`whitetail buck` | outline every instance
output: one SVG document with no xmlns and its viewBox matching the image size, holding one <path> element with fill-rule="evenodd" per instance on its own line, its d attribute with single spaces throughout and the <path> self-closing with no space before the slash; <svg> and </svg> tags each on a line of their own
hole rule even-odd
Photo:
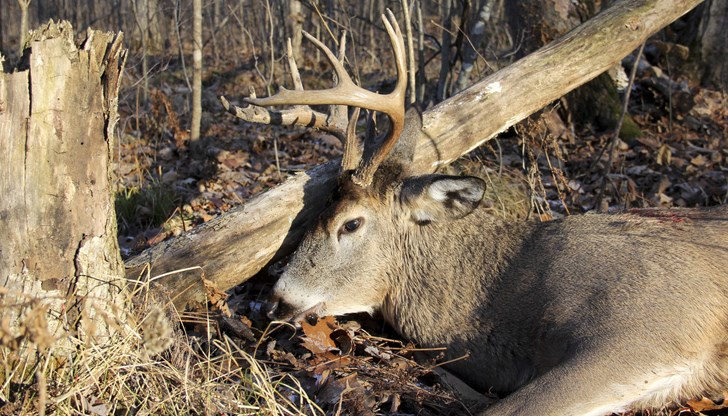
<svg viewBox="0 0 728 416">
<path fill-rule="evenodd" d="M 545 223 L 508 223 L 490 216 L 478 207 L 486 186 L 480 178 L 410 173 L 408 151 L 389 152 L 403 130 L 405 78 L 404 43 L 392 13 L 383 19 L 393 45 L 399 79 L 394 92 L 381 96 L 355 86 L 331 51 L 307 35 L 330 59 L 338 77 L 338 85 L 327 91 L 285 90 L 272 97 L 248 100 L 255 105 L 302 104 L 337 104 L 385 112 L 392 122 L 384 141 L 375 138 L 360 151 L 354 135 L 355 114 L 342 132 L 346 139 L 341 178 L 330 204 L 305 237 L 276 285 L 271 314 L 281 319 L 300 319 L 309 314 L 330 315 L 378 311 L 403 335 L 425 346 L 446 346 L 449 359 L 469 354 L 469 359 L 452 362 L 448 368 L 478 390 L 510 394 L 484 413 L 499 415 L 602 415 L 634 408 L 660 407 L 669 401 L 694 397 L 706 392 L 721 392 L 728 384 L 728 209 L 724 207 L 695 210 L 637 210 L 618 215 L 582 215 Z M 364 154 L 357 166 L 358 153 Z"/>
</svg>

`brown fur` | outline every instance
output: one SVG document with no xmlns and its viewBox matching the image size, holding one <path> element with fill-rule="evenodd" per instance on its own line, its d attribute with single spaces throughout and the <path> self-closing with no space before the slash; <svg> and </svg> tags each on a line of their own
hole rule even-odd
<svg viewBox="0 0 728 416">
<path fill-rule="evenodd" d="M 318 225 L 308 233 L 276 287 L 276 299 L 287 305 L 288 317 L 310 312 L 337 314 L 378 310 L 399 332 L 425 346 L 448 346 L 447 359 L 469 354 L 469 359 L 452 362 L 449 368 L 476 389 L 510 395 L 485 412 L 500 415 L 588 414 L 597 415 L 637 408 L 664 406 L 668 401 L 693 397 L 704 391 L 720 391 L 728 381 L 728 206 L 696 210 L 645 210 L 616 215 L 588 214 L 542 224 L 508 224 L 474 208 L 483 194 L 478 179 L 434 176 L 403 178 L 396 167 L 384 169 L 370 189 L 357 188 L 344 179 L 330 209 L 323 213 Z M 361 218 L 359 229 L 347 233 L 343 224 Z"/>
</svg>

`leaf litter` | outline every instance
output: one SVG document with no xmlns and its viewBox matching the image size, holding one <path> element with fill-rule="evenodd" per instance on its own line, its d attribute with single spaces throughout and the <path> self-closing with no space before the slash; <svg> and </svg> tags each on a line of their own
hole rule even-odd
<svg viewBox="0 0 728 416">
<path fill-rule="evenodd" d="M 197 311 L 197 319 L 183 318 L 188 336 L 198 335 L 201 340 L 209 330 L 235 343 L 240 350 L 248 353 L 266 366 L 268 373 L 284 374 L 293 379 L 324 413 L 361 415 L 390 414 L 448 415 L 467 414 L 470 403 L 449 389 L 436 372 L 436 361 L 415 362 L 414 357 L 420 350 L 412 344 L 390 338 L 371 335 L 370 330 L 382 331 L 381 324 L 371 318 L 359 317 L 355 320 L 340 321 L 333 317 L 311 317 L 301 322 L 299 328 L 287 323 L 271 322 L 265 315 L 265 303 L 257 299 L 259 292 L 269 290 L 270 282 L 263 279 L 254 279 L 238 287 L 224 306 L 219 302 L 211 304 L 204 320 Z M 294 404 L 298 401 L 296 390 L 281 382 L 276 388 Z M 244 368 L 249 362 L 235 359 L 230 365 L 238 365 Z M 199 346 L 204 349 L 214 348 L 213 344 Z M 207 289 L 217 296 L 221 292 Z"/>
</svg>

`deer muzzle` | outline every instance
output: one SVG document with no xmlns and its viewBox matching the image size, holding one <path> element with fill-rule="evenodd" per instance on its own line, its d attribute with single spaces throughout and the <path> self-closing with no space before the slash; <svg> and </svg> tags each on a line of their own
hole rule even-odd
<svg viewBox="0 0 728 416">
<path fill-rule="evenodd" d="M 298 323 L 304 319 L 310 319 L 319 316 L 325 309 L 325 304 L 321 302 L 307 309 L 301 310 L 288 303 L 279 295 L 274 293 L 268 301 L 268 307 L 266 313 L 267 317 L 273 320 L 290 322 L 298 325 Z"/>
</svg>

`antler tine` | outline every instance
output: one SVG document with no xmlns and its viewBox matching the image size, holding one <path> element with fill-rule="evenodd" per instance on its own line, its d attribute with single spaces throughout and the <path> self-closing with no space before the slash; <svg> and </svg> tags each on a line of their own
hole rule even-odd
<svg viewBox="0 0 728 416">
<path fill-rule="evenodd" d="M 374 173 L 394 145 L 404 127 L 404 95 L 406 87 L 406 71 L 404 39 L 393 13 L 389 9 L 382 19 L 390 39 L 397 67 L 398 79 L 395 90 L 388 94 L 379 94 L 360 87 L 353 82 L 341 63 L 329 48 L 309 33 L 303 31 L 303 35 L 325 54 L 336 72 L 337 82 L 334 87 L 324 90 L 291 90 L 281 87 L 277 94 L 263 98 L 245 98 L 246 102 L 259 106 L 290 105 L 344 105 L 362 108 L 386 114 L 390 120 L 390 127 L 382 144 L 368 160 L 361 160 L 352 180 L 359 186 L 366 187 L 371 183 Z M 351 157 L 345 155 L 345 165 L 351 167 Z M 350 121 L 347 130 L 353 133 L 353 126 Z M 350 150 L 356 146 L 350 145 Z"/>
<path fill-rule="evenodd" d="M 348 106 L 344 105 L 331 105 L 329 108 L 329 117 L 333 123 L 342 127 L 343 134 L 337 136 L 343 144 L 344 152 L 341 161 L 341 165 L 342 171 L 352 170 L 355 169 L 361 155 L 355 134 L 356 120 L 358 112 L 350 119 L 348 115 Z M 343 64 L 345 60 L 347 37 L 347 33 L 344 29 L 340 36 L 338 55 L 337 61 Z M 339 77 L 335 74 L 333 78 L 335 84 L 338 84 Z"/>
<path fill-rule="evenodd" d="M 355 107 L 353 112 L 348 122 L 344 142 L 344 152 L 341 163 L 342 171 L 354 170 L 357 166 L 361 157 L 356 135 L 356 126 L 360 112 L 360 107 Z"/>
<path fill-rule="evenodd" d="M 341 161 L 341 165 L 342 171 L 353 171 L 357 166 L 361 158 L 362 153 L 356 133 L 356 127 L 361 109 L 360 107 L 354 107 L 352 114 L 348 118 L 345 134 L 342 139 L 344 149 Z M 340 40 L 339 45 L 338 58 L 339 62 L 344 63 L 346 47 L 346 31 L 343 31 Z M 347 118 L 347 106 L 340 105 L 338 106 L 332 106 L 331 115 L 340 116 L 345 119 Z M 335 78 L 338 83 L 338 76 Z"/>
<path fill-rule="evenodd" d="M 391 10 L 387 8 L 387 16 L 383 15 L 382 19 L 389 36 L 396 63 L 398 79 L 394 90 L 389 94 L 384 96 L 380 95 L 380 99 L 388 101 L 388 110 L 381 110 L 368 107 L 364 107 L 377 111 L 381 111 L 388 115 L 390 122 L 390 127 L 381 145 L 368 160 L 362 159 L 358 168 L 352 178 L 353 182 L 359 186 L 366 187 L 370 185 L 376 170 L 392 149 L 399 138 L 404 127 L 405 113 L 404 102 L 406 87 L 406 69 L 404 40 L 398 23 Z"/>
<path fill-rule="evenodd" d="M 289 37 L 287 40 L 287 44 L 286 49 L 289 68 L 291 72 L 291 76 L 294 87 L 295 90 L 302 91 L 303 87 L 300 74 L 293 54 L 291 38 Z"/>
<path fill-rule="evenodd" d="M 302 31 L 303 35 L 325 54 L 335 71 L 338 81 L 334 87 L 324 90 L 307 90 L 303 91 L 291 90 L 281 87 L 278 93 L 268 97 L 251 99 L 246 97 L 245 101 L 258 106 L 267 106 L 291 104 L 306 105 L 348 105 L 369 108 L 366 102 L 377 98 L 378 94 L 360 88 L 352 81 L 342 64 L 328 47 L 306 31 Z"/>
</svg>

